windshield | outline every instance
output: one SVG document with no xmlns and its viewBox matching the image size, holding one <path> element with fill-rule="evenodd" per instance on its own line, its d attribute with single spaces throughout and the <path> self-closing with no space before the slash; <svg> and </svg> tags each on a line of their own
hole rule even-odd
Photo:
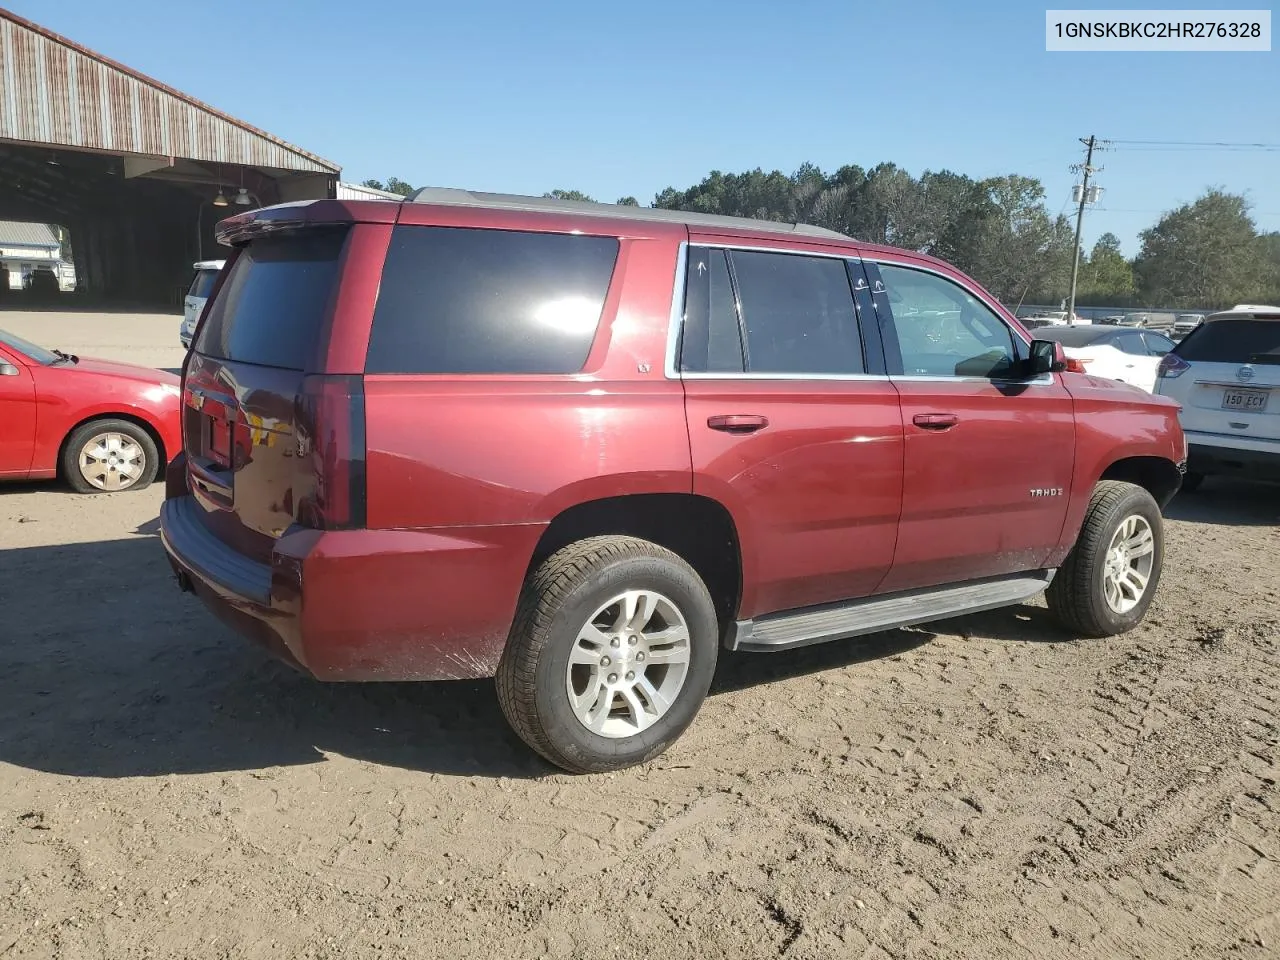
<svg viewBox="0 0 1280 960">
<path fill-rule="evenodd" d="M 0 341 L 3 345 L 24 355 L 33 361 L 47 366 L 58 361 L 60 357 L 55 353 L 21 338 L 0 328 Z"/>
</svg>

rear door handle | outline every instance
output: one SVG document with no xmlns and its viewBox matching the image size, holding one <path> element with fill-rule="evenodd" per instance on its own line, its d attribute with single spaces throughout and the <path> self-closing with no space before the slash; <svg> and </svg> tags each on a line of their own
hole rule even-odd
<svg viewBox="0 0 1280 960">
<path fill-rule="evenodd" d="M 923 429 L 938 431 L 946 430 L 958 424 L 958 416 L 951 414 L 933 413 L 931 414 L 917 414 L 913 416 L 913 423 Z"/>
<path fill-rule="evenodd" d="M 737 415 L 716 415 L 708 418 L 707 423 L 709 428 L 731 433 L 751 433 L 762 429 L 768 425 L 768 421 L 766 417 L 758 415 L 735 414 Z"/>
</svg>

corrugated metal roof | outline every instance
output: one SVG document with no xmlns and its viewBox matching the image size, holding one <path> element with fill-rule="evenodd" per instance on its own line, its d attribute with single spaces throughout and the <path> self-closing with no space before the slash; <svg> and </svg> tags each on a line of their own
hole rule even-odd
<svg viewBox="0 0 1280 960">
<path fill-rule="evenodd" d="M 403 196 L 387 191 L 347 182 L 337 182 L 336 187 L 336 199 L 385 199 L 399 201 L 405 200 Z"/>
<path fill-rule="evenodd" d="M 283 141 L 0 8 L 0 138 L 121 153 L 331 174 L 339 174 L 339 166 Z"/>
<path fill-rule="evenodd" d="M 10 221 L 0 220 L 0 247 L 17 245 L 46 247 L 53 246 L 61 246 L 59 241 L 51 228 L 46 224 Z"/>
</svg>

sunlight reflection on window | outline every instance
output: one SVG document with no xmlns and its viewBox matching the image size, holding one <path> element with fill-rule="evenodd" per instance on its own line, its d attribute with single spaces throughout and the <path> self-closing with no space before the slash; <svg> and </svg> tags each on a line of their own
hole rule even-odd
<svg viewBox="0 0 1280 960">
<path fill-rule="evenodd" d="M 538 325 L 560 333 L 580 335 L 594 331 L 599 318 L 600 303 L 584 297 L 566 297 L 544 302 L 534 309 L 533 318 Z"/>
</svg>

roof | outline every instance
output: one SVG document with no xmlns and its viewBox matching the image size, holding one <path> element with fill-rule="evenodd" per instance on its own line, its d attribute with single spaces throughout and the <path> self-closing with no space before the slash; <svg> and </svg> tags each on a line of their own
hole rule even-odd
<svg viewBox="0 0 1280 960">
<path fill-rule="evenodd" d="M 144 156 L 185 158 L 191 160 L 337 175 L 340 167 L 16 15 L 0 7 L 0 49 L 4 56 L 4 95 L 0 95 L 0 139 Z"/>
<path fill-rule="evenodd" d="M 1137 332 L 1133 329 L 1109 325 L 1064 325 L 1039 327 L 1035 331 L 1037 338 L 1057 341 L 1068 347 L 1084 347 L 1103 339 L 1122 333 L 1133 335 Z"/>
<path fill-rule="evenodd" d="M 838 232 L 807 224 L 779 222 L 656 208 L 625 206 L 601 203 L 472 191 L 454 188 L 424 187 L 407 198 L 410 202 L 527 212 L 543 212 L 604 217 L 618 219 L 648 220 L 712 228 L 726 228 L 767 232 L 852 242 L 852 238 Z"/>
<path fill-rule="evenodd" d="M 60 246 L 60 242 L 51 227 L 47 224 L 11 221 L 0 221 L 0 245 L 7 246 L 15 245 L 28 246 L 53 247 Z"/>
<path fill-rule="evenodd" d="M 1235 306 L 1230 309 L 1212 314 L 1205 318 L 1205 322 L 1229 319 L 1242 319 L 1246 318 L 1263 319 L 1280 319 L 1280 306 L 1240 304 Z"/>
</svg>

